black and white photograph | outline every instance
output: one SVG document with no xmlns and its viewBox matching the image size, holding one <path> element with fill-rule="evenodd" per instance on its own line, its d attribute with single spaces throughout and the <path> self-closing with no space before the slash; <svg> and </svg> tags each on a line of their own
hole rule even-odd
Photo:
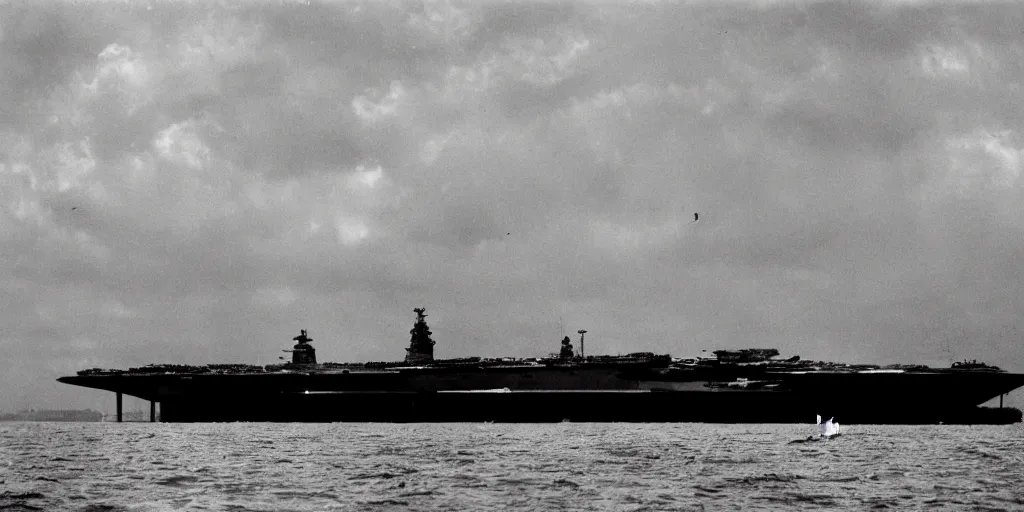
<svg viewBox="0 0 1024 512">
<path fill-rule="evenodd" d="M 0 1 L 0 508 L 12 512 L 535 511 L 1024 510 L 1024 6 L 1017 2 L 950 0 L 43 0 Z"/>
</svg>

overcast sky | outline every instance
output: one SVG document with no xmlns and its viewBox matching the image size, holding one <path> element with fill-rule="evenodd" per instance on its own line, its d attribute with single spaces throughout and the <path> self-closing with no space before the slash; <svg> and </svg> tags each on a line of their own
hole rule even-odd
<svg viewBox="0 0 1024 512">
<path fill-rule="evenodd" d="M 1024 33 L 1024 12 L 1018 4 L 834 3 L 486 2 L 250 3 L 156 2 L 6 4 L 0 18 L 0 408 L 113 406 L 110 394 L 55 383 L 56 378 L 90 367 L 123 368 L 151 363 L 276 362 L 301 327 L 309 330 L 321 361 L 401 360 L 418 305 L 426 307 L 439 356 L 542 356 L 558 350 L 561 334 L 586 329 L 588 354 L 651 351 L 683 356 L 724 347 L 777 347 L 784 355 L 851 362 L 949 364 L 950 359 L 975 358 L 1024 372 L 1024 179 Z"/>
</svg>

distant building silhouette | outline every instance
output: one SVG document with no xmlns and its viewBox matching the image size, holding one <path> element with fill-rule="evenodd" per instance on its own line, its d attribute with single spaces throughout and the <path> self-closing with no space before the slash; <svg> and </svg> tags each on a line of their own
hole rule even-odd
<svg viewBox="0 0 1024 512">
<path fill-rule="evenodd" d="M 28 410 L 14 413 L 0 413 L 0 421 L 60 421 L 83 422 L 95 422 L 102 421 L 103 413 L 92 410 Z"/>
</svg>

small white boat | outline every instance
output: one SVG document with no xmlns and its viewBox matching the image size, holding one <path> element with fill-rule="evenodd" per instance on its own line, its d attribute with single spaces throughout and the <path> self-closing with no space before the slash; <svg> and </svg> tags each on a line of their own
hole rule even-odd
<svg viewBox="0 0 1024 512">
<path fill-rule="evenodd" d="M 824 422 L 821 421 L 821 415 L 816 415 L 819 432 L 819 438 L 832 438 L 840 435 L 840 427 L 839 423 L 834 421 L 834 417 L 829 419 Z"/>
</svg>

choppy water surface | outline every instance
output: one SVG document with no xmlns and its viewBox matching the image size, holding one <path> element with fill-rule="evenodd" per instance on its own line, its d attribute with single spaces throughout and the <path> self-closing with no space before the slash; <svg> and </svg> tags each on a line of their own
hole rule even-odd
<svg viewBox="0 0 1024 512">
<path fill-rule="evenodd" d="M 911 427 L 849 426 L 837 440 L 793 444 L 816 431 L 813 425 L 599 424 L 510 425 L 506 424 L 282 424 L 4 423 L 0 425 L 0 510 L 144 511 L 149 510 L 542 510 L 722 510 L 895 509 L 1003 510 L 1024 509 L 1024 428 L 1020 425 L 994 427 L 938 426 Z"/>
</svg>

